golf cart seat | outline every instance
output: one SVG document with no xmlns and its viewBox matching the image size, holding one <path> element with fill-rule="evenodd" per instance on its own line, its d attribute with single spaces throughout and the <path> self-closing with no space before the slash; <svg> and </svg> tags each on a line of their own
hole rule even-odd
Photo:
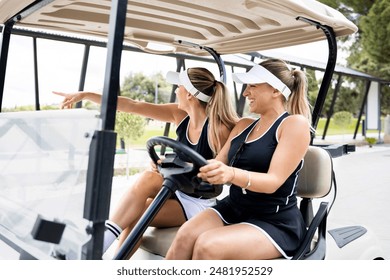
<svg viewBox="0 0 390 280">
<path fill-rule="evenodd" d="M 298 251 L 293 257 L 293 259 L 325 259 L 326 235 L 326 222 L 328 211 L 328 202 L 321 202 L 315 216 L 313 214 L 314 203 L 315 199 L 322 198 L 329 194 L 332 185 L 333 171 L 333 165 L 331 155 L 324 149 L 320 147 L 310 146 L 304 158 L 304 165 L 299 175 L 297 194 L 300 199 L 300 208 L 308 229 L 304 239 Z M 172 242 L 179 227 L 167 228 L 158 228 L 150 227 L 145 233 L 142 240 L 141 248 L 150 253 L 164 257 Z"/>
<path fill-rule="evenodd" d="M 297 196 L 301 199 L 299 207 L 307 226 L 307 230 L 303 241 L 292 259 L 324 259 L 326 251 L 326 224 L 329 207 L 329 202 L 325 201 L 321 201 L 314 217 L 314 203 L 318 199 L 325 197 L 330 193 L 334 177 L 333 170 L 333 162 L 330 153 L 320 147 L 310 146 L 304 158 L 304 165 L 298 176 Z"/>
</svg>

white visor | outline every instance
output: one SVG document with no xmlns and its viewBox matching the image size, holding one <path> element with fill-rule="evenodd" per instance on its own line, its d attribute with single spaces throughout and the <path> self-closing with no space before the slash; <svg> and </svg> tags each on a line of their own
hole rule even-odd
<svg viewBox="0 0 390 280">
<path fill-rule="evenodd" d="M 244 73 L 232 73 L 233 80 L 237 83 L 248 84 L 252 84 L 267 83 L 277 90 L 281 92 L 286 99 L 286 101 L 291 93 L 291 90 L 278 78 L 264 67 L 260 65 L 254 65 L 248 72 Z"/>
<path fill-rule="evenodd" d="M 209 96 L 201 92 L 194 87 L 190 80 L 186 69 L 180 72 L 180 73 L 172 71 L 168 71 L 166 78 L 167 82 L 177 85 L 183 85 L 188 92 L 198 99 L 204 102 L 208 102 L 211 98 L 211 96 Z"/>
</svg>

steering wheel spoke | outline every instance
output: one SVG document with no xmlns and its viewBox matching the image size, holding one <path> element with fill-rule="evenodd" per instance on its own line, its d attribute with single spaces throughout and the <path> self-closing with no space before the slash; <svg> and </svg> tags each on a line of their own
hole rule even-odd
<svg viewBox="0 0 390 280">
<path fill-rule="evenodd" d="M 194 167 L 193 163 L 187 162 L 182 160 L 177 154 L 173 153 L 168 153 L 170 154 L 165 154 L 165 158 L 158 164 L 158 169 L 161 174 L 165 177 L 175 174 L 189 173 L 193 171 Z"/>
</svg>

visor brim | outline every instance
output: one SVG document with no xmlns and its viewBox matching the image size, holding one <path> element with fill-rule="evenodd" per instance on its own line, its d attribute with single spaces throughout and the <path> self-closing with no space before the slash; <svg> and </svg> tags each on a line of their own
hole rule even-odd
<svg viewBox="0 0 390 280">
<path fill-rule="evenodd" d="M 168 71 L 166 75 L 166 81 L 171 84 L 176 85 L 180 85 L 180 75 L 179 77 L 180 73 L 179 72 L 169 71 Z"/>
<path fill-rule="evenodd" d="M 232 78 L 236 83 L 247 84 L 254 84 L 267 83 L 273 87 L 281 92 L 287 100 L 292 91 L 277 77 L 261 65 L 254 65 L 248 72 L 244 73 L 233 73 Z"/>
</svg>

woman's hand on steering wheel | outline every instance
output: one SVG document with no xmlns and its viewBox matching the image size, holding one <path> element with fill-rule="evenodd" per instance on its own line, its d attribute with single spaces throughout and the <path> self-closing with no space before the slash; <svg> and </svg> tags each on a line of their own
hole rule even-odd
<svg viewBox="0 0 390 280">
<path fill-rule="evenodd" d="M 234 178 L 234 172 L 233 167 L 225 165 L 225 164 L 220 161 L 213 159 L 212 160 L 208 160 L 208 164 L 203 166 L 199 168 L 199 172 L 197 176 L 203 180 L 208 182 L 212 184 L 224 184 L 228 182 L 231 182 Z"/>
<path fill-rule="evenodd" d="M 151 171 L 156 173 L 160 173 L 158 167 L 158 165 L 160 165 L 162 161 L 164 158 L 165 157 L 161 157 L 157 162 L 157 165 L 152 159 L 150 162 L 150 169 Z"/>
</svg>

